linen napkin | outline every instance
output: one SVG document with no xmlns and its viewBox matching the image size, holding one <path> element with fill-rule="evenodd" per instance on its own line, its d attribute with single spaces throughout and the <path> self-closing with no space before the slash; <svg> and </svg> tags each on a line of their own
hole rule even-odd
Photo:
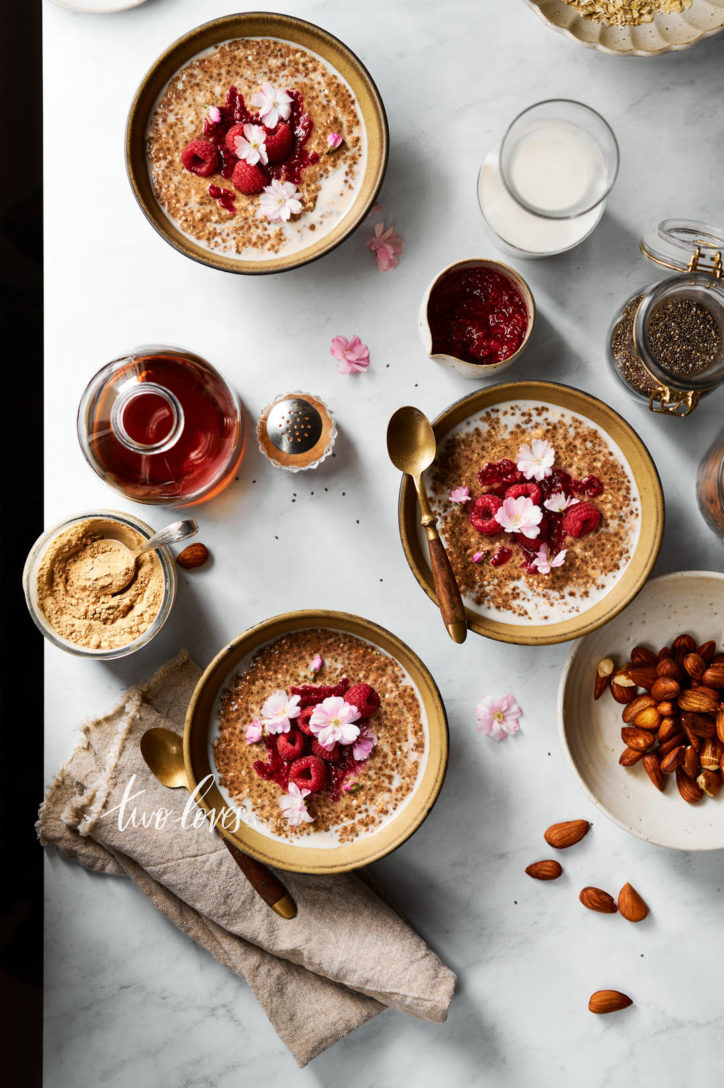
<svg viewBox="0 0 724 1088">
<path fill-rule="evenodd" d="M 201 670 L 183 651 L 145 684 L 128 691 L 112 712 L 83 726 L 80 743 L 50 785 L 36 825 L 41 844 L 55 846 L 63 855 L 95 871 L 129 877 L 163 915 L 247 982 L 282 1040 L 301 1067 L 357 1026 L 389 1007 L 432 1021 L 445 1021 L 456 977 L 386 903 L 355 875 L 311 876 L 282 872 L 280 877 L 297 904 L 299 914 L 292 921 L 279 918 L 254 892 L 217 834 L 210 831 L 208 820 L 193 821 L 194 807 L 183 825 L 178 821 L 188 803 L 187 791 L 164 788 L 150 773 L 140 753 L 140 738 L 148 728 L 159 726 L 182 732 L 186 709 Z M 154 815 L 152 826 L 144 826 L 142 816 Z M 171 813 L 164 823 L 163 809 Z"/>
</svg>

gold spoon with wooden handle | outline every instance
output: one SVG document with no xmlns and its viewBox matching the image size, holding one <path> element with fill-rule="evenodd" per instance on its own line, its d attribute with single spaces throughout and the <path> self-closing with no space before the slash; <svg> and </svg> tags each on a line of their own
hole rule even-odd
<svg viewBox="0 0 724 1088">
<path fill-rule="evenodd" d="M 140 745 L 142 756 L 154 776 L 165 786 L 172 788 L 182 787 L 188 789 L 181 736 L 165 728 L 151 728 L 143 734 Z M 277 877 L 263 864 L 241 851 L 222 836 L 220 836 L 239 867 L 254 889 L 276 914 L 286 919 L 294 918 L 297 913 L 296 905 Z"/>
<path fill-rule="evenodd" d="M 437 520 L 430 508 L 421 474 L 434 462 L 436 454 L 436 439 L 430 422 L 420 410 L 409 405 L 397 410 L 390 419 L 387 432 L 387 443 L 390 459 L 399 470 L 411 476 L 417 492 L 421 515 L 421 524 L 427 533 L 432 574 L 440 610 L 450 636 L 457 643 L 465 642 L 467 634 L 467 622 L 460 592 L 445 549 L 437 529 Z"/>
</svg>

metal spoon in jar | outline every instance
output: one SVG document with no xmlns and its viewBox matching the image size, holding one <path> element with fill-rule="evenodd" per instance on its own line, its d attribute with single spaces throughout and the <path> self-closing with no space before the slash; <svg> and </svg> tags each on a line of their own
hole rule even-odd
<svg viewBox="0 0 724 1088">
<path fill-rule="evenodd" d="M 124 542 L 114 537 L 109 537 L 117 547 L 118 551 L 111 571 L 105 573 L 103 586 L 95 587 L 104 592 L 113 594 L 122 592 L 134 578 L 137 558 L 142 554 L 185 539 L 198 532 L 198 523 L 192 518 L 173 522 L 152 536 L 140 546 L 134 549 L 129 548 Z"/>
<path fill-rule="evenodd" d="M 435 434 L 427 417 L 418 408 L 406 406 L 397 410 L 389 421 L 387 435 L 388 452 L 393 465 L 412 477 L 417 493 L 421 516 L 420 521 L 427 534 L 432 572 L 439 607 L 450 637 L 457 643 L 465 642 L 467 634 L 467 624 L 461 596 L 450 562 L 437 529 L 437 519 L 431 511 L 421 474 L 434 462 L 437 449 Z"/>
</svg>

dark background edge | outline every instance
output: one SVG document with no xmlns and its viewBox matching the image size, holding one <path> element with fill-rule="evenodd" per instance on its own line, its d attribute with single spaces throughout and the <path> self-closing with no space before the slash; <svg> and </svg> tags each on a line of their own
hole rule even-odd
<svg viewBox="0 0 724 1088">
<path fill-rule="evenodd" d="M 5 154 L 0 179 L 0 326 L 2 330 L 4 387 L 0 402 L 5 463 L 2 478 L 2 617 L 0 632 L 0 854 L 4 891 L 0 899 L 0 995 L 3 1035 L 3 1080 L 30 1088 L 42 1083 L 43 884 L 43 854 L 35 836 L 34 823 L 43 794 L 43 640 L 27 614 L 21 584 L 22 567 L 29 548 L 43 529 L 43 374 L 42 217 L 42 80 L 41 3 L 28 1 L 5 6 L 0 44 L 0 80 Z"/>
</svg>

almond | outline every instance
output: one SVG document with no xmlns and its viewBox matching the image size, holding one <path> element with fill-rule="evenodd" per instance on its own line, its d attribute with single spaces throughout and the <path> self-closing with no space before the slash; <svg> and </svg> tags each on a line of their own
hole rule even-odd
<svg viewBox="0 0 724 1088">
<path fill-rule="evenodd" d="M 596 887 L 588 886 L 583 888 L 579 895 L 579 899 L 582 904 L 589 909 L 596 912 L 609 914 L 616 913 L 617 909 L 616 904 L 612 897 L 604 891 Z"/>
<path fill-rule="evenodd" d="M 630 883 L 626 883 L 621 889 L 618 896 L 618 907 L 619 911 L 624 918 L 629 921 L 635 923 L 639 922 L 646 918 L 648 914 L 648 909 L 647 905 L 643 899 Z"/>
<path fill-rule="evenodd" d="M 624 749 L 619 758 L 619 764 L 627 767 L 632 766 L 639 762 L 642 758 L 643 752 L 634 749 L 627 746 Z"/>
<path fill-rule="evenodd" d="M 601 990 L 593 993 L 590 998 L 588 1008 L 592 1013 L 600 1015 L 606 1014 L 624 1009 L 633 1004 L 633 1000 L 621 992 L 613 990 Z"/>
<path fill-rule="evenodd" d="M 696 803 L 702 799 L 702 791 L 695 779 L 688 776 L 685 772 L 682 767 L 676 768 L 676 780 L 680 795 L 683 799 L 689 803 Z"/>
<path fill-rule="evenodd" d="M 624 673 L 618 672 L 612 678 L 610 684 L 610 690 L 613 697 L 618 703 L 623 704 L 629 703 L 634 699 L 636 692 L 636 686 L 633 681 Z"/>
<path fill-rule="evenodd" d="M 660 761 L 660 767 L 663 774 L 668 774 L 672 773 L 683 764 L 686 750 L 683 745 L 680 745 L 666 754 Z"/>
<path fill-rule="evenodd" d="M 664 775 L 661 769 L 659 757 L 654 753 L 649 753 L 643 756 L 643 766 L 649 778 L 655 787 L 661 791 L 664 789 L 666 782 Z M 626 750 L 634 751 L 631 748 Z M 638 753 L 639 757 L 642 754 Z"/>
<path fill-rule="evenodd" d="M 712 770 L 703 770 L 698 776 L 696 781 L 701 790 L 709 796 L 716 797 L 720 791 L 722 786 L 722 778 L 720 773 Z"/>
<path fill-rule="evenodd" d="M 680 727 L 677 719 L 673 717 L 663 717 L 657 732 L 657 736 L 660 743 L 663 743 L 677 732 L 679 731 Z"/>
<path fill-rule="evenodd" d="M 715 720 L 715 730 L 719 739 L 724 743 L 724 706 L 721 706 L 717 712 Z"/>
<path fill-rule="evenodd" d="M 630 658 L 632 665 L 657 665 L 657 655 L 647 647 L 642 645 L 637 645 L 631 652 Z"/>
<path fill-rule="evenodd" d="M 594 683 L 594 700 L 598 700 L 609 685 L 612 677 L 615 666 L 613 659 L 609 657 L 603 659 L 598 663 Z"/>
<path fill-rule="evenodd" d="M 715 771 L 719 769 L 724 748 L 717 737 L 705 739 L 699 754 L 700 763 L 703 770 L 710 770 Z"/>
<path fill-rule="evenodd" d="M 671 736 L 664 743 L 660 744 L 657 750 L 657 754 L 660 759 L 679 746 L 686 743 L 686 737 L 684 733 L 679 731 Z"/>
<path fill-rule="evenodd" d="M 700 680 L 706 668 L 706 662 L 695 652 L 690 652 L 684 658 L 682 663 L 685 670 L 691 678 L 697 681 Z"/>
<path fill-rule="evenodd" d="M 681 634 L 673 641 L 672 648 L 675 657 L 679 653 L 685 654 L 694 651 L 696 648 L 696 642 L 689 634 Z"/>
<path fill-rule="evenodd" d="M 624 707 L 622 714 L 623 723 L 630 724 L 640 711 L 655 706 L 655 701 L 650 694 L 646 693 L 636 697 Z"/>
<path fill-rule="evenodd" d="M 680 682 L 682 678 L 682 670 L 680 665 L 672 658 L 666 658 L 659 661 L 657 668 L 657 676 L 660 678 L 669 678 Z"/>
<path fill-rule="evenodd" d="M 714 717 L 707 714 L 698 713 L 690 711 L 683 711 L 680 717 L 682 726 L 701 737 L 711 737 L 715 735 L 716 729 Z"/>
<path fill-rule="evenodd" d="M 666 718 L 674 716 L 678 714 L 678 707 L 672 701 L 664 701 L 656 704 L 656 708 L 663 718 Z"/>
<path fill-rule="evenodd" d="M 715 714 L 719 708 L 719 697 L 716 691 L 706 686 L 699 686 L 683 692 L 679 695 L 677 702 L 680 709 L 707 714 Z"/>
<path fill-rule="evenodd" d="M 684 733 L 689 743 L 694 749 L 698 753 L 703 742 L 700 736 L 693 732 L 688 725 L 683 724 Z"/>
<path fill-rule="evenodd" d="M 653 733 L 649 731 L 640 729 L 634 726 L 624 726 L 621 730 L 621 738 L 627 746 L 635 749 L 644 752 L 651 748 L 655 742 L 655 737 Z"/>
<path fill-rule="evenodd" d="M 661 717 L 654 706 L 650 706 L 639 711 L 633 719 L 633 724 L 640 729 L 657 731 L 661 721 Z"/>
<path fill-rule="evenodd" d="M 701 768 L 699 753 L 690 745 L 686 747 L 684 759 L 682 766 L 684 771 L 690 778 L 695 779 L 699 773 Z"/>
<path fill-rule="evenodd" d="M 657 657 L 659 662 L 665 660 L 675 658 L 672 649 L 668 646 L 663 646 L 658 652 Z"/>
<path fill-rule="evenodd" d="M 715 655 L 716 651 L 716 644 L 712 639 L 697 648 L 696 651 L 699 655 L 707 664 L 711 662 Z"/>
<path fill-rule="evenodd" d="M 524 871 L 532 878 L 546 881 L 556 879 L 561 876 L 563 871 L 559 862 L 551 859 L 549 860 L 542 860 L 528 866 Z"/>
<path fill-rule="evenodd" d="M 639 666 L 630 666 L 626 671 L 631 681 L 638 686 L 650 691 L 653 684 L 657 679 L 656 666 L 652 665 L 643 665 Z"/>
<path fill-rule="evenodd" d="M 715 663 L 706 668 L 701 677 L 703 684 L 711 688 L 720 689 L 724 688 L 724 663 Z"/>
<path fill-rule="evenodd" d="M 671 677 L 663 677 L 659 676 L 651 687 L 651 695 L 656 702 L 675 699 L 680 694 L 681 688 L 680 683 L 675 679 Z"/>
<path fill-rule="evenodd" d="M 577 843 L 586 835 L 590 828 L 590 822 L 580 819 L 557 823 L 549 827 L 543 835 L 547 843 L 557 849 L 565 849 Z"/>
<path fill-rule="evenodd" d="M 178 565 L 185 569 L 194 569 L 203 565 L 209 559 L 209 550 L 203 543 L 195 543 L 188 546 L 177 556 L 176 561 Z"/>
</svg>

